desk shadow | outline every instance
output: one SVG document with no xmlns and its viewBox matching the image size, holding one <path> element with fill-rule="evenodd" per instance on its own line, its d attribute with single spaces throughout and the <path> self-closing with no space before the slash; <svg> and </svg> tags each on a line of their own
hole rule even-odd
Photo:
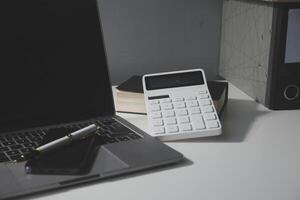
<svg viewBox="0 0 300 200">
<path fill-rule="evenodd" d="M 197 143 L 206 142 L 212 142 L 217 143 L 215 142 L 226 143 L 234 143 L 243 142 L 246 138 L 249 131 L 248 131 L 252 124 L 257 118 L 270 112 L 271 111 L 265 110 L 258 110 L 259 103 L 249 100 L 229 99 L 220 120 L 222 124 L 222 134 L 219 136 L 208 137 L 200 138 L 185 140 L 185 142 L 193 142 Z"/>
<path fill-rule="evenodd" d="M 186 158 L 184 158 L 181 162 L 173 164 L 166 165 L 152 168 L 145 170 L 138 171 L 129 173 L 106 178 L 100 180 L 96 180 L 85 183 L 80 183 L 76 185 L 68 186 L 64 188 L 60 188 L 51 190 L 29 195 L 24 197 L 24 196 L 19 198 L 21 199 L 28 200 L 32 200 L 40 198 L 47 196 L 52 195 L 63 193 L 74 190 L 78 188 L 82 188 L 92 186 L 98 184 L 103 184 L 107 182 L 111 182 L 118 181 L 124 179 L 128 179 L 133 178 L 138 176 L 142 176 L 148 174 L 156 173 L 167 170 L 175 169 L 188 166 L 193 165 L 193 163 L 190 159 Z"/>
</svg>

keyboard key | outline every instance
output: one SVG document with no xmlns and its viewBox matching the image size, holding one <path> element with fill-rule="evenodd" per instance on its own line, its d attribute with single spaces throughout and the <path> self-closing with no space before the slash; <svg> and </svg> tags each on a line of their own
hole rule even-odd
<svg viewBox="0 0 300 200">
<path fill-rule="evenodd" d="M 163 124 L 163 120 L 159 119 L 155 120 L 153 120 L 152 123 L 153 126 L 162 126 Z"/>
<path fill-rule="evenodd" d="M 173 104 L 175 109 L 176 107 L 177 109 L 180 108 L 185 108 L 186 106 L 187 105 L 183 102 L 174 102 Z"/>
<path fill-rule="evenodd" d="M 161 104 L 161 109 L 164 110 L 169 110 L 173 109 L 173 105 L 170 103 L 163 103 L 165 104 Z"/>
<path fill-rule="evenodd" d="M 153 129 L 153 133 L 156 134 L 164 134 L 165 132 L 165 128 L 163 127 L 154 127 Z"/>
<path fill-rule="evenodd" d="M 172 100 L 168 98 L 164 98 L 166 99 L 162 99 L 161 98 L 160 103 L 170 103 Z"/>
<path fill-rule="evenodd" d="M 191 131 L 192 130 L 192 126 L 189 124 L 184 124 L 180 125 L 180 130 L 183 131 Z"/>
<path fill-rule="evenodd" d="M 24 153 L 29 153 L 34 149 L 30 148 L 22 148 L 24 149 L 20 149 L 21 153 L 26 154 Z"/>
<path fill-rule="evenodd" d="M 4 152 L 9 150 L 9 148 L 7 147 L 1 147 L 0 150 L 0 152 Z"/>
<path fill-rule="evenodd" d="M 20 158 L 22 156 L 20 155 L 16 155 L 14 156 L 10 156 L 10 159 L 14 161 Z"/>
<path fill-rule="evenodd" d="M 194 115 L 192 114 L 201 114 L 201 109 L 198 107 L 194 107 L 189 109 L 190 113 L 190 114 Z"/>
<path fill-rule="evenodd" d="M 168 118 L 164 120 L 165 124 L 168 125 L 172 125 L 177 124 L 177 122 L 176 118 Z"/>
<path fill-rule="evenodd" d="M 198 107 L 199 106 L 198 101 L 194 100 L 190 101 L 188 101 L 187 104 L 188 107 Z"/>
<path fill-rule="evenodd" d="M 179 117 L 178 119 L 178 123 L 182 124 L 187 123 L 191 122 L 190 121 L 189 117 Z"/>
<path fill-rule="evenodd" d="M 154 104 L 159 104 L 159 100 L 149 100 L 149 103 L 153 105 Z"/>
<path fill-rule="evenodd" d="M 172 110 L 168 110 L 163 112 L 164 117 L 174 117 L 175 116 L 175 112 Z"/>
<path fill-rule="evenodd" d="M 182 109 L 180 110 L 176 110 L 176 115 L 179 116 L 185 116 L 189 113 L 188 112 L 186 109 Z"/>
<path fill-rule="evenodd" d="M 9 147 L 13 150 L 17 149 L 21 149 L 23 147 L 20 145 L 13 145 Z"/>
<path fill-rule="evenodd" d="M 16 139 L 16 142 L 19 144 L 28 143 L 29 141 L 27 139 L 23 138 L 18 138 L 20 139 Z"/>
<path fill-rule="evenodd" d="M 173 102 L 177 102 L 184 101 L 184 98 L 182 97 L 176 97 L 178 98 L 174 98 L 173 101 Z"/>
<path fill-rule="evenodd" d="M 162 113 L 160 112 L 153 112 L 151 115 L 152 119 L 162 118 Z"/>
<path fill-rule="evenodd" d="M 218 122 L 216 121 L 208 121 L 206 124 L 208 128 L 218 128 L 219 126 Z"/>
<path fill-rule="evenodd" d="M 191 100 L 196 100 L 198 98 L 195 96 L 190 96 L 184 99 L 188 101 Z"/>
<path fill-rule="evenodd" d="M 160 111 L 161 109 L 160 105 L 152 105 L 150 108 L 151 111 Z"/>
<path fill-rule="evenodd" d="M 167 126 L 166 129 L 168 133 L 175 133 L 179 131 L 178 128 L 178 126 L 174 125 L 170 126 Z"/>
<path fill-rule="evenodd" d="M 206 94 L 207 92 L 207 90 L 203 89 L 204 90 L 199 90 L 198 92 L 199 96 L 201 94 Z"/>
<path fill-rule="evenodd" d="M 208 120 L 216 120 L 217 118 L 215 114 L 213 113 L 208 113 L 204 115 L 205 119 Z"/>
<path fill-rule="evenodd" d="M 25 147 L 29 147 L 27 148 L 31 147 L 33 147 L 37 146 L 33 143 L 27 143 L 22 145 Z"/>
<path fill-rule="evenodd" d="M 201 99 L 200 102 L 202 106 L 211 105 L 211 101 L 208 99 Z"/>
<path fill-rule="evenodd" d="M 16 143 L 13 141 L 9 141 L 11 142 L 3 142 L 4 145 L 7 146 L 15 145 Z"/>
<path fill-rule="evenodd" d="M 209 98 L 209 95 L 207 94 L 199 94 L 199 98 L 201 99 L 205 99 Z"/>
<path fill-rule="evenodd" d="M 7 155 L 11 156 L 15 155 L 19 155 L 20 153 L 18 150 L 15 150 L 6 152 L 7 154 Z"/>
<path fill-rule="evenodd" d="M 205 125 L 203 120 L 202 115 L 194 115 L 191 117 L 191 121 L 193 125 L 194 129 L 201 130 L 201 129 L 205 129 Z"/>
<path fill-rule="evenodd" d="M 214 112 L 214 110 L 212 106 L 204 106 L 203 108 L 203 112 L 206 113 Z"/>
</svg>

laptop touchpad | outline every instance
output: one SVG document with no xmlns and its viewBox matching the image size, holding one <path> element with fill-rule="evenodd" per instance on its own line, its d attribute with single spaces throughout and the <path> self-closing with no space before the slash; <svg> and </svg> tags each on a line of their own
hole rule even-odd
<svg viewBox="0 0 300 200">
<path fill-rule="evenodd" d="M 95 163 L 92 169 L 92 171 L 100 171 L 100 175 L 107 175 L 112 174 L 115 172 L 129 167 L 129 165 L 123 161 L 104 146 L 102 146 L 99 150 L 98 155 L 95 161 Z"/>
</svg>

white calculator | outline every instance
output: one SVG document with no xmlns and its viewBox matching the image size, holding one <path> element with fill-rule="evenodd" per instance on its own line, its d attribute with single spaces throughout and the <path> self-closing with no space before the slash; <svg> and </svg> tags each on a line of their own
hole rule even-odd
<svg viewBox="0 0 300 200">
<path fill-rule="evenodd" d="M 192 70 L 177 71 L 164 73 L 148 74 L 143 76 L 143 87 L 148 120 L 149 129 L 152 136 L 157 137 L 164 141 L 187 139 L 201 137 L 221 135 L 221 124 L 219 119 L 208 89 L 204 72 L 202 69 L 194 69 Z"/>
</svg>

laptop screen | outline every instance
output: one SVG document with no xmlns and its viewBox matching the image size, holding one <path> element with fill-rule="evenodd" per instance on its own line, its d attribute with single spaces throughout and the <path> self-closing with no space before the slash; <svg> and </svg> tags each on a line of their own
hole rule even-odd
<svg viewBox="0 0 300 200">
<path fill-rule="evenodd" d="M 106 60 L 96 0 L 0 0 L 0 22 L 1 26 L 0 41 L 0 130 L 13 130 L 80 120 L 107 115 L 114 113 L 113 101 Z"/>
</svg>

